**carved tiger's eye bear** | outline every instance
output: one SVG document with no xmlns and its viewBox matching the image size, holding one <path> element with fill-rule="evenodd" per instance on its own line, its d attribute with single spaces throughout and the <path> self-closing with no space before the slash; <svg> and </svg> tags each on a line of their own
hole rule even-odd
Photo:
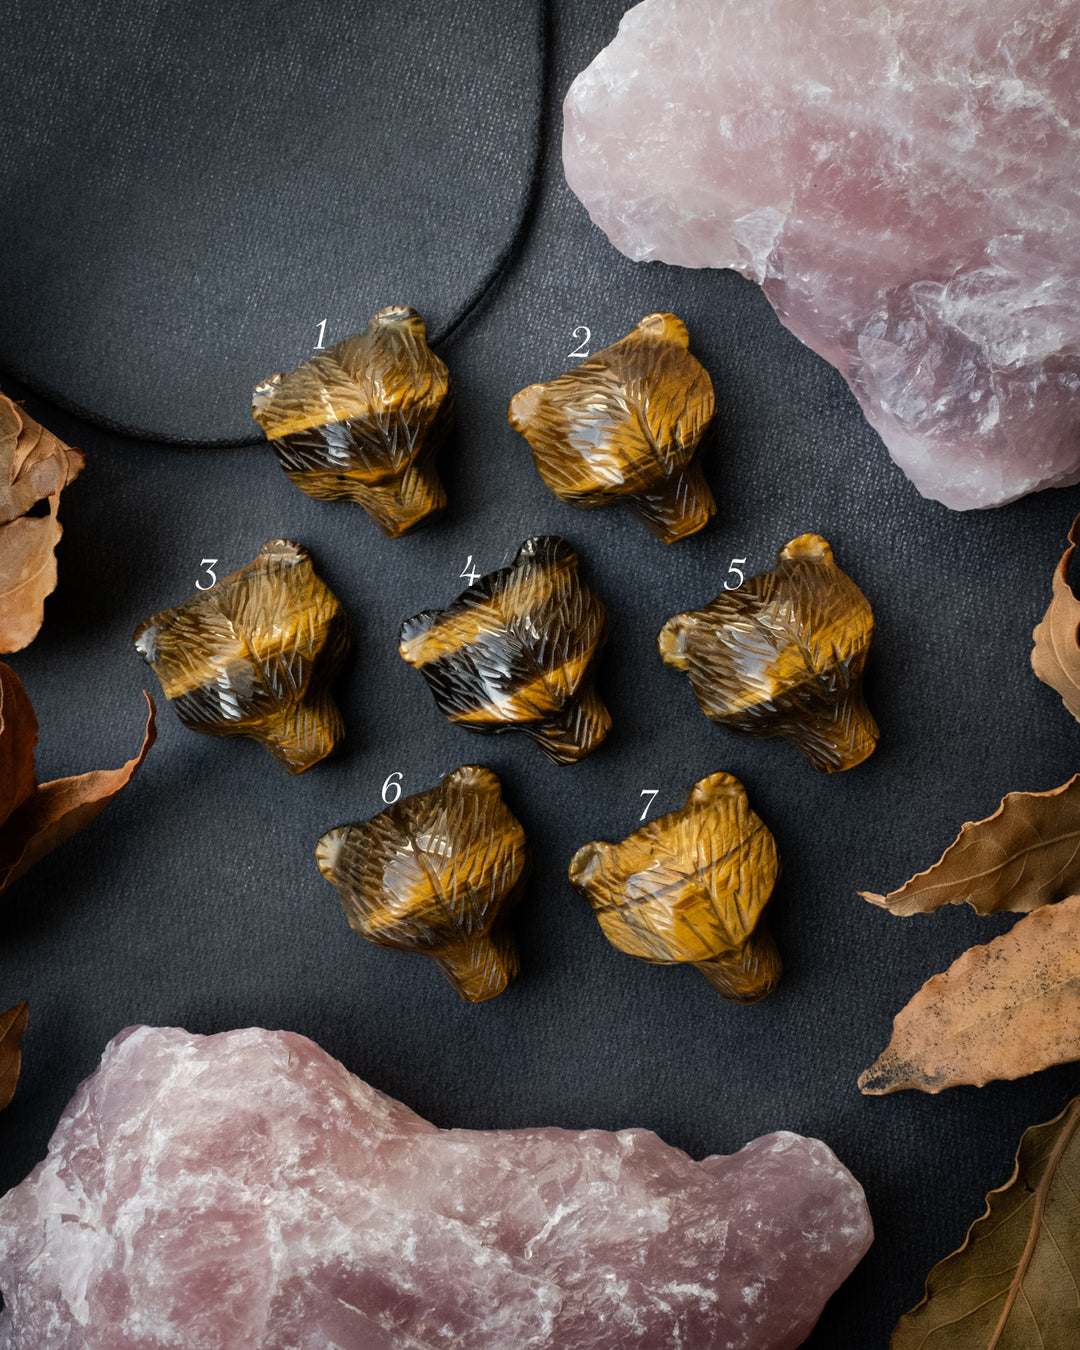
<svg viewBox="0 0 1080 1350">
<path fill-rule="evenodd" d="M 716 505 L 697 459 L 698 445 L 714 413 L 714 393 L 709 375 L 690 352 L 686 326 L 673 314 L 646 315 L 630 334 L 549 383 L 531 385 L 514 396 L 509 409 L 510 424 L 529 442 L 541 480 L 564 502 L 587 509 L 624 501 L 661 540 L 668 544 L 700 530 L 715 513 Z"/>
<path fill-rule="evenodd" d="M 324 835 L 316 848 L 319 868 L 336 889 L 351 926 L 373 944 L 431 955 L 458 995 L 474 1003 L 498 995 L 517 974 L 519 956 L 505 918 L 522 893 L 529 869 L 529 857 L 523 828 L 503 802 L 498 777 L 484 766 L 468 765 L 455 771 L 430 790 L 401 799 L 365 823 L 341 827 Z"/>
<path fill-rule="evenodd" d="M 161 611 L 140 625 L 133 637 L 137 652 L 157 673 L 165 695 L 184 724 L 196 732 L 218 736 L 248 736 L 261 742 L 293 774 L 302 772 L 329 754 L 343 735 L 342 719 L 330 689 L 350 645 L 346 618 L 339 601 L 316 574 L 309 554 L 299 544 L 277 539 L 265 545 L 253 562 L 178 606 Z"/>
<path fill-rule="evenodd" d="M 855 583 L 835 564 L 829 544 L 818 534 L 804 534 L 782 548 L 776 567 L 717 597 L 703 609 L 674 615 L 659 632 L 658 645 L 664 662 L 688 673 L 698 703 L 708 717 L 733 729 L 758 737 L 787 736 L 818 771 L 831 772 L 852 768 L 872 754 L 880 734 L 862 693 L 861 682 L 874 628 L 870 605 Z"/>
<path fill-rule="evenodd" d="M 310 497 L 327 500 L 350 500 L 359 503 L 389 537 L 399 536 L 438 516 L 447 500 L 435 466 L 435 457 L 451 422 L 452 396 L 447 366 L 427 347 L 425 325 L 414 309 L 394 305 L 375 314 L 365 331 L 321 351 L 290 373 L 272 375 L 255 388 L 252 407 L 288 477 Z"/>
<path fill-rule="evenodd" d="M 605 936 L 619 950 L 653 963 L 690 963 L 700 970 L 724 997 L 743 1004 L 759 1001 L 776 987 L 782 966 L 774 941 L 758 920 L 774 888 L 779 866 L 773 835 L 751 809 L 743 786 L 733 776 L 719 772 L 700 781 L 691 789 L 683 808 L 648 823 L 618 845 L 595 841 L 580 848 L 569 865 L 569 881 L 590 901 Z"/>
<path fill-rule="evenodd" d="M 578 761 L 603 741 L 610 727 L 610 715 L 594 690 L 592 663 L 605 638 L 605 606 L 579 581 L 577 554 L 563 538 L 542 535 L 524 542 L 511 566 L 488 574 L 464 592 L 446 609 L 425 611 L 402 624 L 399 648 L 402 657 L 424 675 L 439 709 L 450 721 L 474 731 L 492 733 L 520 730 L 534 740 L 551 760 L 562 765 Z"/>
</svg>

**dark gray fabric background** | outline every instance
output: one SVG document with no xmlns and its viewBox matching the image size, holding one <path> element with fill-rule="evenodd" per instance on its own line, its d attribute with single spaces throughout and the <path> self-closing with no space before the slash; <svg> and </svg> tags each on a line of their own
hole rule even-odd
<svg viewBox="0 0 1080 1350">
<path fill-rule="evenodd" d="M 193 736 L 159 698 L 160 737 L 139 776 L 107 812 L 0 899 L 0 1006 L 31 1000 L 19 1093 L 0 1119 L 0 1188 L 17 1182 L 42 1155 L 61 1109 L 113 1034 L 129 1023 L 179 1024 L 199 1033 L 256 1024 L 305 1032 L 359 1074 L 443 1126 L 649 1127 L 698 1157 L 781 1127 L 824 1138 L 867 1187 L 878 1240 L 806 1343 L 821 1350 L 881 1350 L 933 1262 L 960 1244 L 988 1189 L 1007 1180 L 1021 1130 L 1056 1114 L 1080 1087 L 1076 1066 L 986 1088 L 864 1099 L 854 1082 L 887 1041 L 892 1016 L 930 975 L 1011 924 L 956 910 L 899 921 L 858 899 L 857 889 L 888 890 L 936 859 L 964 821 L 989 815 L 1006 791 L 1054 788 L 1080 766 L 1080 728 L 1029 670 L 1029 651 L 1080 491 L 1054 491 L 987 514 L 956 514 L 921 498 L 892 464 L 837 374 L 782 330 L 758 290 L 736 276 L 628 263 L 592 225 L 561 177 L 559 103 L 571 78 L 614 33 L 622 4 L 553 2 L 543 177 L 523 250 L 481 307 L 441 348 L 457 386 L 458 426 L 442 462 L 452 506 L 443 522 L 413 537 L 388 542 L 358 508 L 312 501 L 290 486 L 267 449 L 173 450 L 103 431 L 31 392 L 28 410 L 87 453 L 87 470 L 63 497 L 59 584 L 37 642 L 11 659 L 41 718 L 40 778 L 118 764 L 136 752 L 151 675 L 130 646 L 138 621 L 191 593 L 207 556 L 226 574 L 278 535 L 303 541 L 352 616 L 357 645 L 338 687 L 349 735 L 341 754 L 293 780 L 256 745 Z M 74 7 L 23 0 L 4 59 L 0 365 L 103 417 L 171 436 L 247 438 L 251 385 L 307 356 L 324 317 L 328 343 L 359 329 L 382 304 L 408 302 L 442 327 L 506 243 L 527 193 L 541 76 L 535 0 L 181 5 L 110 0 Z M 883 731 L 878 753 L 849 774 L 819 777 L 785 743 L 744 741 L 705 722 L 684 679 L 660 665 L 654 637 L 668 615 L 712 599 L 738 556 L 748 575 L 772 565 L 778 547 L 803 530 L 821 531 L 872 602 L 879 627 L 867 694 Z M 474 760 L 496 769 L 535 849 L 534 877 L 516 918 L 523 973 L 502 997 L 479 1007 L 458 1002 L 429 962 L 369 947 L 350 931 L 312 852 L 325 829 L 375 814 L 386 775 L 398 771 L 409 793 Z M 505 415 L 514 391 L 564 370 L 580 323 L 604 346 L 655 308 L 678 312 L 715 383 L 719 409 L 705 464 L 721 510 L 706 532 L 666 550 L 627 512 L 576 512 L 547 493 Z M 395 650 L 400 620 L 457 595 L 467 558 L 490 571 L 535 532 L 565 534 L 611 615 L 598 681 L 615 723 L 605 747 L 575 767 L 556 769 L 523 737 L 480 738 L 449 726 Z M 614 951 L 566 880 L 567 861 L 581 842 L 630 834 L 651 787 L 657 813 L 679 806 L 692 782 L 721 768 L 737 775 L 777 839 L 784 869 L 768 914 L 787 967 L 778 992 L 750 1009 L 725 1004 L 695 971 L 646 966 Z"/>
</svg>

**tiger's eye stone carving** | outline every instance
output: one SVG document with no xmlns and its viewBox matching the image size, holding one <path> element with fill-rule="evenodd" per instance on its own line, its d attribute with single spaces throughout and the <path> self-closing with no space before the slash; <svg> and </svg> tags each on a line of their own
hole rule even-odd
<svg viewBox="0 0 1080 1350">
<path fill-rule="evenodd" d="M 404 622 L 398 647 L 403 658 L 422 672 L 441 712 L 453 722 L 474 731 L 492 733 L 518 729 L 534 740 L 551 760 L 561 765 L 576 762 L 602 742 L 610 727 L 609 713 L 595 692 L 592 662 L 605 637 L 606 615 L 602 602 L 579 581 L 577 556 L 567 541 L 555 536 L 536 536 L 523 544 L 511 566 L 485 575 L 446 609 L 426 611 Z"/>
<path fill-rule="evenodd" d="M 467 765 L 450 774 L 435 788 L 401 799 L 364 824 L 341 827 L 322 836 L 316 849 L 320 871 L 337 889 L 350 925 L 371 943 L 430 955 L 461 997 L 476 1003 L 499 994 L 518 972 L 518 955 L 505 918 L 524 888 L 530 861 L 523 828 L 502 801 L 500 779 L 485 766 Z"/>
<path fill-rule="evenodd" d="M 509 422 L 530 444 L 536 466 L 545 484 L 565 503 L 590 509 L 624 499 L 647 526 L 667 544 L 699 531 L 716 512 L 715 501 L 695 456 L 702 436 L 714 413 L 714 393 L 709 375 L 689 351 L 687 327 L 675 315 L 655 313 L 644 318 L 630 334 L 549 383 L 531 385 L 512 398 Z"/>
<path fill-rule="evenodd" d="M 742 783 L 726 773 L 716 773 L 695 784 L 681 809 L 650 822 L 617 846 L 603 842 L 586 843 L 573 857 L 569 870 L 570 883 L 590 901 L 606 938 L 622 952 L 656 963 L 691 963 L 726 997 L 740 1003 L 755 1003 L 776 988 L 782 969 L 775 942 L 758 920 L 772 892 L 779 869 L 775 843 L 769 830 L 751 809 Z"/>
<path fill-rule="evenodd" d="M 698 703 L 708 717 L 734 729 L 760 737 L 787 736 L 817 770 L 830 772 L 852 768 L 873 753 L 880 733 L 862 694 L 861 680 L 873 632 L 873 616 L 868 601 L 852 580 L 835 564 L 829 544 L 818 534 L 804 534 L 783 547 L 776 567 L 719 596 L 702 610 L 677 614 L 664 625 L 657 642 L 664 662 L 688 673 Z"/>
<path fill-rule="evenodd" d="M 342 718 L 329 689 L 350 646 L 346 618 L 339 601 L 316 574 L 309 554 L 296 543 L 279 539 L 266 544 L 252 563 L 179 606 L 161 611 L 142 623 L 134 634 L 135 649 L 156 671 L 165 695 L 185 725 L 197 732 L 219 736 L 248 736 L 260 742 L 292 773 L 299 774 L 329 754 L 343 734 Z"/>
<path fill-rule="evenodd" d="M 425 325 L 414 309 L 394 305 L 375 314 L 365 331 L 316 354 L 292 373 L 274 374 L 255 388 L 252 415 L 260 423 L 288 477 L 307 494 L 317 499 L 357 501 L 388 536 L 396 538 L 435 516 L 445 507 L 446 497 L 433 460 L 449 426 L 452 399 L 447 366 L 427 347 Z"/>
</svg>

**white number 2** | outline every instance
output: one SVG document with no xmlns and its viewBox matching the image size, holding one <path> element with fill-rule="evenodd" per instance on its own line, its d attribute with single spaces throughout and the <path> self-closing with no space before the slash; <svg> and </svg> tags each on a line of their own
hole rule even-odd
<svg viewBox="0 0 1080 1350">
<path fill-rule="evenodd" d="M 744 574 L 740 569 L 740 565 L 745 565 L 747 560 L 744 556 L 743 558 L 733 558 L 728 570 L 729 574 L 734 573 L 737 579 L 732 585 L 725 581 L 724 590 L 733 590 L 738 588 L 743 584 L 745 579 Z"/>
<path fill-rule="evenodd" d="M 580 346 L 567 354 L 567 359 L 581 359 L 589 356 L 589 345 L 591 341 L 591 330 L 587 326 L 579 325 L 572 330 L 571 336 L 576 339 L 580 338 Z"/>
<path fill-rule="evenodd" d="M 639 795 L 648 797 L 648 800 L 642 813 L 638 820 L 644 821 L 654 802 L 655 798 L 659 791 L 658 789 L 642 789 Z"/>
<path fill-rule="evenodd" d="M 400 799 L 402 772 L 394 772 L 389 775 L 382 786 L 382 800 L 389 805 Z"/>
<path fill-rule="evenodd" d="M 200 566 L 204 568 L 209 578 L 208 583 L 204 585 L 201 581 L 196 581 L 196 588 L 201 591 L 205 591 L 210 589 L 216 584 L 217 580 L 216 575 L 213 569 L 217 564 L 219 560 L 215 558 L 205 558 L 201 560 Z"/>
</svg>

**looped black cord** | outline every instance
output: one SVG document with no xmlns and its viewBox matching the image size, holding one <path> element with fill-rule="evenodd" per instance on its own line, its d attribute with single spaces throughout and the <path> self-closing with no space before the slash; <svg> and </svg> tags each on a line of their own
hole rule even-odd
<svg viewBox="0 0 1080 1350">
<path fill-rule="evenodd" d="M 529 176 L 515 223 L 506 243 L 482 278 L 448 321 L 428 337 L 429 345 L 434 348 L 449 341 L 480 307 L 522 252 L 537 208 L 543 176 L 551 74 L 551 0 L 538 0 L 539 98 L 532 136 Z M 183 437 L 128 425 L 88 409 L 58 393 L 18 368 L 10 367 L 5 373 L 61 410 L 88 424 L 117 435 L 157 445 L 185 448 L 214 449 L 252 448 L 267 445 L 266 437 L 206 439 Z"/>
</svg>

